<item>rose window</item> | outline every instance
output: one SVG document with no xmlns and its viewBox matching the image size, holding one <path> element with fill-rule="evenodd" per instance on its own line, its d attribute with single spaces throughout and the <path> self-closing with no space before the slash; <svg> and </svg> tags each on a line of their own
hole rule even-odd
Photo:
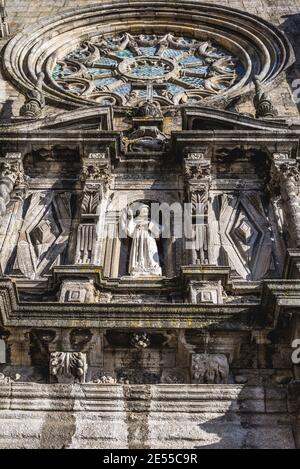
<svg viewBox="0 0 300 469">
<path fill-rule="evenodd" d="M 141 99 L 154 98 L 163 105 L 191 103 L 202 100 L 208 97 L 225 93 L 238 82 L 245 72 L 237 57 L 217 44 L 204 40 L 203 41 L 186 37 L 177 37 L 169 33 L 164 36 L 152 35 L 132 35 L 127 32 L 113 37 L 97 36 L 81 43 L 75 50 L 69 50 L 65 56 L 58 58 L 52 72 L 53 84 L 61 90 L 69 94 L 105 105 L 113 104 L 125 106 L 135 106 Z"/>
</svg>

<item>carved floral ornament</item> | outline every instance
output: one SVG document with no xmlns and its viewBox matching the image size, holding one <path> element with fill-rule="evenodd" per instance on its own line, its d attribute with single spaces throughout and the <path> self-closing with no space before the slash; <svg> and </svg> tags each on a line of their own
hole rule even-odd
<svg viewBox="0 0 300 469">
<path fill-rule="evenodd" d="M 113 0 L 108 4 L 103 3 L 65 12 L 22 31 L 9 42 L 5 50 L 3 61 L 5 70 L 11 81 L 27 95 L 30 90 L 34 90 L 41 73 L 45 74 L 42 90 L 48 103 L 63 105 L 67 108 L 75 108 L 84 105 L 114 105 L 135 107 L 150 97 L 162 106 L 195 104 L 204 100 L 208 102 L 218 96 L 237 96 L 253 89 L 253 79 L 256 75 L 262 84 L 270 83 L 293 61 L 293 55 L 290 46 L 284 35 L 273 26 L 248 14 L 224 7 L 188 1 L 156 2 L 154 9 L 152 2 L 137 2 Z"/>
</svg>

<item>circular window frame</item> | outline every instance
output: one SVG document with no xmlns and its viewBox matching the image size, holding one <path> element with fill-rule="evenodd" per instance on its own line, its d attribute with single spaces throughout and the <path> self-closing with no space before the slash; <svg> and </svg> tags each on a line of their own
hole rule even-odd
<svg viewBox="0 0 300 469">
<path fill-rule="evenodd" d="M 98 35 L 110 35 L 125 32 L 136 34 L 143 32 L 158 34 L 170 33 L 202 40 L 209 39 L 238 57 L 245 70 L 244 76 L 234 85 L 221 95 L 231 97 L 245 94 L 253 89 L 253 78 L 256 74 L 263 84 L 271 84 L 294 60 L 293 50 L 285 35 L 279 29 L 265 21 L 250 14 L 230 8 L 183 0 L 169 3 L 157 1 L 153 10 L 153 2 L 147 1 L 142 2 L 113 0 L 108 4 L 93 5 L 73 10 L 68 10 L 59 15 L 44 20 L 26 28 L 9 41 L 4 50 L 3 67 L 7 78 L 20 90 L 25 93 L 34 88 L 40 71 L 45 73 L 43 91 L 48 104 L 72 110 L 84 106 L 100 106 L 95 102 L 62 90 L 51 76 L 56 62 L 65 54 L 84 41 Z M 166 17 L 172 18 L 172 22 L 166 21 Z M 108 95 L 103 91 L 103 96 Z"/>
</svg>

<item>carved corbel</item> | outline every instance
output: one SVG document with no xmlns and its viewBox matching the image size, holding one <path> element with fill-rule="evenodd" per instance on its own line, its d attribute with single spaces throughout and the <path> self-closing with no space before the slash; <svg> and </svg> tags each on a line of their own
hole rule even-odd
<svg viewBox="0 0 300 469">
<path fill-rule="evenodd" d="M 20 116 L 30 119 L 36 119 L 42 117 L 42 113 L 45 106 L 45 99 L 43 94 L 42 89 L 44 78 L 44 73 L 40 72 L 38 75 L 36 83 L 33 89 L 27 92 L 25 101 L 24 105 L 20 108 Z"/>
<path fill-rule="evenodd" d="M 210 158 L 207 157 L 206 150 L 202 150 L 200 151 L 188 152 L 184 160 L 185 178 L 188 184 L 192 183 L 196 183 L 196 181 L 210 181 L 211 173 L 211 163 Z"/>
<path fill-rule="evenodd" d="M 272 118 L 276 116 L 276 111 L 272 104 L 270 96 L 265 91 L 261 82 L 258 77 L 254 77 L 255 90 L 255 94 L 253 102 L 256 112 L 256 118 Z"/>
<path fill-rule="evenodd" d="M 25 187 L 23 166 L 22 163 L 22 157 L 21 153 L 7 153 L 5 157 L 0 159 L 0 217 L 2 217 L 6 214 L 6 210 L 9 203 L 15 190 L 17 194 L 17 188 Z"/>
<path fill-rule="evenodd" d="M 86 383 L 86 376 L 88 367 L 87 362 L 86 354 L 79 352 L 52 352 L 50 358 L 50 376 L 51 382 L 66 383 L 66 384 L 77 383 Z"/>
<path fill-rule="evenodd" d="M 144 332 L 133 332 L 130 336 L 130 343 L 132 346 L 133 347 L 138 350 L 143 350 L 149 347 L 150 345 L 150 338 L 148 333 Z"/>
<path fill-rule="evenodd" d="M 228 360 L 226 355 L 220 354 L 208 354 L 205 353 L 201 354 L 192 354 L 191 359 L 191 375 L 192 383 L 197 384 L 225 384 L 228 382 L 229 372 L 229 367 Z"/>
</svg>

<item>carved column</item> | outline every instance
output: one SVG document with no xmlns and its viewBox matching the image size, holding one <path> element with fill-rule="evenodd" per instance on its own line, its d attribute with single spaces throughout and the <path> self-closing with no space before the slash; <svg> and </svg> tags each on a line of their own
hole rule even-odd
<svg viewBox="0 0 300 469">
<path fill-rule="evenodd" d="M 111 180 L 109 162 L 105 153 L 94 153 L 83 159 L 82 173 L 81 177 L 83 184 L 83 189 L 81 207 L 80 222 L 77 234 L 77 240 L 75 264 L 99 264 L 102 244 L 105 232 L 105 217 L 108 201 Z"/>
<path fill-rule="evenodd" d="M 278 224 L 284 223 L 287 226 L 282 226 L 282 229 L 286 228 L 289 239 L 289 247 L 295 247 L 300 248 L 300 193 L 299 189 L 300 177 L 300 169 L 299 162 L 295 159 L 290 158 L 289 153 L 274 153 L 272 161 L 270 190 L 273 197 L 273 203 L 277 214 Z"/>
<path fill-rule="evenodd" d="M 27 192 L 27 184 L 25 180 L 21 153 L 7 153 L 5 157 L 0 159 L 0 221 L 0 247 L 1 255 L 0 264 L 2 272 L 4 272 L 8 261 L 14 248 L 19 231 L 20 225 L 20 221 L 22 217 L 22 212 L 23 202 Z"/>
<path fill-rule="evenodd" d="M 186 192 L 186 199 L 190 206 L 185 212 L 185 224 L 188 216 L 191 214 L 191 226 L 189 237 L 191 236 L 192 240 L 187 247 L 187 259 L 189 264 L 209 264 L 209 237 L 208 222 L 209 200 L 209 192 L 211 177 L 211 162 L 207 155 L 206 149 L 196 152 L 189 152 L 184 161 Z"/>
</svg>

